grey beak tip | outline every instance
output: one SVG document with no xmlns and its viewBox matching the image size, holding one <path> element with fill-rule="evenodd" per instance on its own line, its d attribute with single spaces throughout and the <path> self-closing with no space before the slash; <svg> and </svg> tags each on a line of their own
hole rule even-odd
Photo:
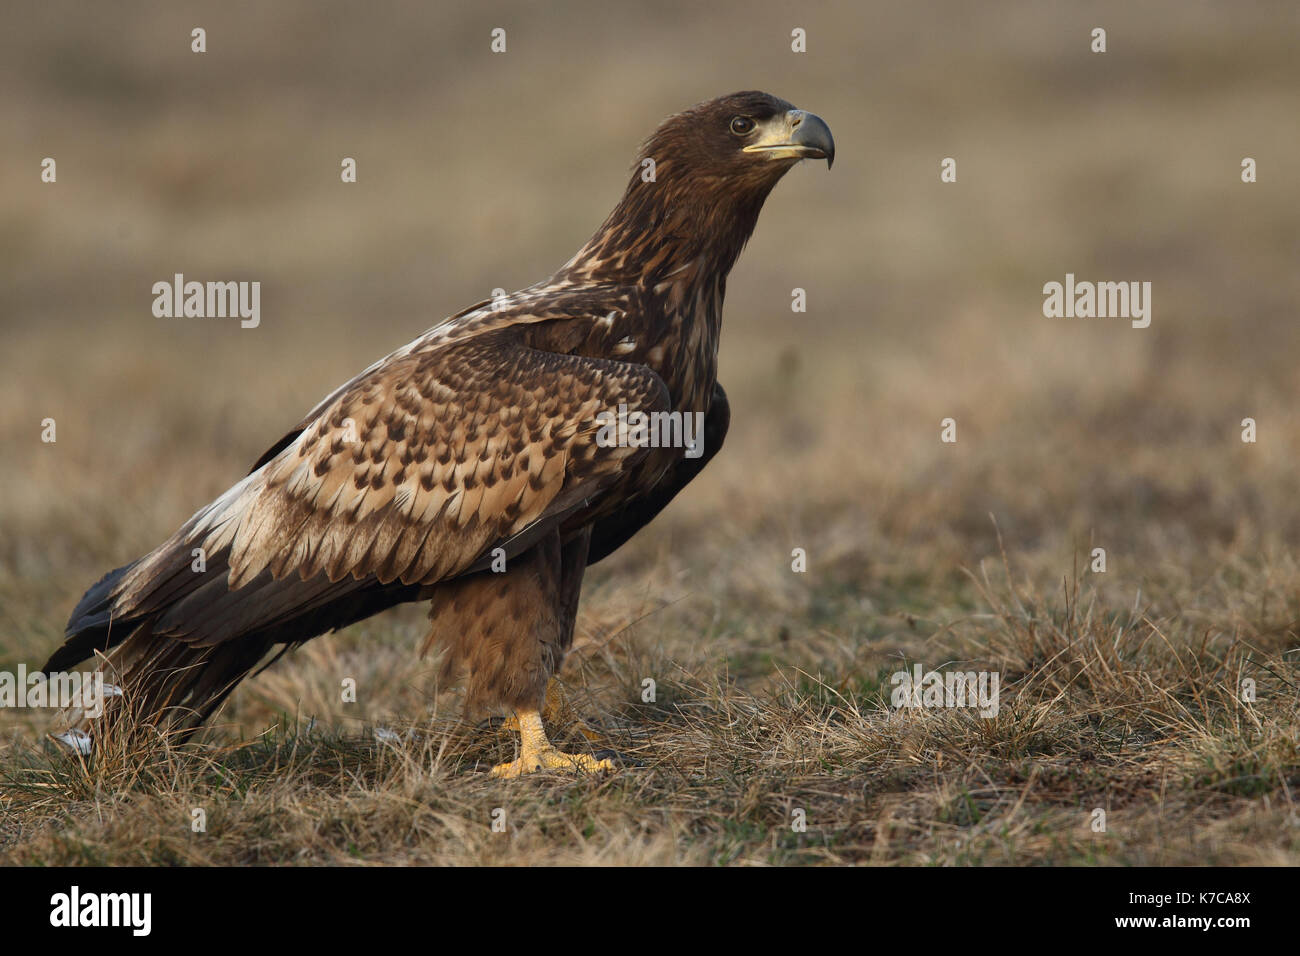
<svg viewBox="0 0 1300 956">
<path fill-rule="evenodd" d="M 827 124 L 817 115 L 804 111 L 801 121 L 795 131 L 794 140 L 817 149 L 825 154 L 829 170 L 833 164 L 835 153 L 835 146 L 832 134 Z"/>
</svg>

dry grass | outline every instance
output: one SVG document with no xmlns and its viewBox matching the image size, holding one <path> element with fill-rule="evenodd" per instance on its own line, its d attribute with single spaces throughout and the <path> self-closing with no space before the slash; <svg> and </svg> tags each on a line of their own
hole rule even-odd
<svg viewBox="0 0 1300 956">
<path fill-rule="evenodd" d="M 609 743 L 639 764 L 616 775 L 579 779 L 551 776 L 510 783 L 490 780 L 481 770 L 512 755 L 509 737 L 439 713 L 387 723 L 382 741 L 369 730 L 287 716 L 254 739 L 177 746 L 159 737 L 125 752 L 110 741 L 91 763 L 22 743 L 4 761 L 7 858 L 18 863 L 600 863 L 1279 864 L 1297 858 L 1300 712 L 1284 628 L 1249 616 L 1208 628 L 1138 610 L 1114 614 L 1077 580 L 1048 598 L 982 579 L 976 588 L 987 611 L 955 619 L 942 638 L 943 652 L 998 669 L 1005 681 L 999 715 L 987 720 L 961 710 L 898 710 L 888 706 L 890 657 L 842 644 L 840 665 L 815 675 L 796 667 L 775 667 L 763 689 L 746 690 L 710 661 L 635 654 L 623 640 L 585 655 L 570 679 L 601 690 L 577 695 L 584 711 L 598 715 Z M 628 703 L 645 672 L 661 675 L 656 703 Z M 1291 572 L 1269 597 L 1285 607 L 1298 582 Z M 1257 681 L 1257 703 L 1242 703 L 1237 688 L 1245 675 Z M 195 807 L 206 813 L 206 833 L 190 830 Z M 806 813 L 806 833 L 790 829 L 796 807 Z M 1091 829 L 1097 807 L 1107 812 L 1105 833 Z M 505 833 L 491 829 L 497 807 L 505 811 Z"/>
<path fill-rule="evenodd" d="M 406 607 L 313 643 L 241 688 L 202 740 L 109 747 L 89 765 L 47 749 L 45 715 L 0 711 L 0 863 L 1299 863 L 1300 509 L 1296 509 L 1299 181 L 1284 168 L 1300 151 L 1300 69 L 1278 4 L 1008 5 L 810 9 L 807 58 L 785 54 L 792 13 L 774 2 L 748 6 L 741 36 L 725 9 L 591 4 L 564 18 L 499 8 L 513 52 L 491 60 L 481 14 L 393 6 L 401 27 L 346 6 L 306 5 L 248 30 L 249 9 L 62 15 L 35 7 L 0 38 L 12 138 L 0 154 L 4 182 L 28 182 L 36 155 L 60 157 L 58 189 L 5 188 L 0 209 L 0 362 L 0 670 L 43 660 L 80 592 L 102 572 L 144 552 L 234 479 L 316 399 L 366 363 L 491 289 L 530 283 L 563 261 L 608 210 L 646 125 L 677 106 L 736 87 L 764 86 L 826 116 L 841 146 L 835 169 L 797 169 L 778 189 L 730 282 L 722 377 L 735 411 L 727 446 L 701 479 L 629 547 L 591 572 L 565 682 L 578 709 L 638 764 L 609 777 L 493 782 L 482 770 L 514 755 L 509 734 L 461 722 L 457 688 L 438 686 L 436 660 L 418 660 L 424 610 Z M 261 329 L 153 320 L 148 285 L 173 273 L 264 281 Z M 1153 327 L 1042 318 L 1041 285 L 1065 274 L 1154 282 Z M 889 674 L 913 663 L 1001 673 L 1000 714 L 890 708 Z M 204 17 L 220 42 L 200 64 L 167 45 Z M 1112 53 L 1091 59 L 1083 40 L 1095 20 L 1109 27 Z M 357 190 L 336 184 L 338 156 L 359 154 Z M 937 160 L 957 156 L 959 183 L 939 185 Z M 1243 155 L 1260 159 L 1260 183 L 1236 181 Z M 47 414 L 60 423 L 56 446 L 36 440 Z M 810 312 L 790 315 L 793 286 L 808 289 Z M 937 440 L 945 416 L 959 420 L 957 445 Z M 1260 422 L 1257 445 L 1238 440 L 1245 416 Z M 1087 571 L 1092 548 L 1107 549 L 1107 572 Z M 808 573 L 790 572 L 793 547 L 808 550 Z M 357 680 L 358 703 L 339 701 L 346 677 Z M 191 832 L 192 809 L 206 811 L 206 833 Z M 657 681 L 657 701 L 641 702 L 643 679 Z"/>
</svg>

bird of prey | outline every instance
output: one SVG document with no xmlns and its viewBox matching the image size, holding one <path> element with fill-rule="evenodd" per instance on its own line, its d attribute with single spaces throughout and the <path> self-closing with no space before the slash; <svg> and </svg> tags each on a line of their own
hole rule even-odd
<svg viewBox="0 0 1300 956">
<path fill-rule="evenodd" d="M 749 90 L 708 101 L 669 117 L 642 146 L 623 198 L 588 242 L 550 278 L 504 297 L 475 304 L 419 336 L 333 391 L 257 461 L 247 476 L 199 511 L 153 552 L 104 576 L 79 602 L 45 672 L 62 672 L 94 654 L 122 691 L 133 712 L 156 726 L 192 732 L 264 658 L 403 602 L 430 600 L 431 641 L 443 644 L 447 669 L 466 672 L 467 704 L 511 710 L 520 736 L 518 759 L 493 769 L 496 776 L 513 777 L 539 769 L 600 770 L 612 765 L 591 755 L 563 753 L 548 741 L 542 718 L 547 686 L 571 643 L 584 568 L 611 554 L 657 515 L 718 451 L 728 428 L 729 405 L 716 373 L 726 277 L 751 234 L 769 191 L 799 160 L 835 158 L 832 135 L 824 120 L 769 94 Z M 604 428 L 614 415 L 700 415 L 694 448 L 645 440 L 645 430 Z"/>
</svg>

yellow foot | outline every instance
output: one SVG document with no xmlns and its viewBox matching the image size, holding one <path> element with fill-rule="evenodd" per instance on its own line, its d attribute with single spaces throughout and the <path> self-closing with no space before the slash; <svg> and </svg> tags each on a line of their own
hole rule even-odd
<svg viewBox="0 0 1300 956">
<path fill-rule="evenodd" d="M 609 759 L 598 759 L 590 755 L 565 753 L 548 746 L 541 750 L 528 753 L 512 762 L 501 764 L 492 768 L 491 775 L 496 778 L 513 779 L 541 769 L 571 772 L 590 773 L 617 769 Z"/>
<path fill-rule="evenodd" d="M 545 734 L 540 713 L 535 709 L 519 710 L 514 717 L 514 725 L 520 732 L 520 757 L 514 761 L 498 765 L 492 769 L 491 776 L 499 778 L 514 778 L 543 769 L 563 770 L 567 772 L 596 772 L 616 769 L 612 761 L 583 754 L 568 754 L 555 749 Z"/>
</svg>

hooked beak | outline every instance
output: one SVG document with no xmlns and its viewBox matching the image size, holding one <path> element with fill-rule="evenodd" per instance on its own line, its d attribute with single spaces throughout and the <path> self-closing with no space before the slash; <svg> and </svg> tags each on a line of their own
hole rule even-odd
<svg viewBox="0 0 1300 956">
<path fill-rule="evenodd" d="M 782 116 L 772 117 L 759 132 L 759 138 L 743 148 L 745 152 L 764 154 L 773 159 L 827 159 L 828 170 L 833 163 L 835 148 L 831 130 L 818 115 L 794 108 Z"/>
</svg>

